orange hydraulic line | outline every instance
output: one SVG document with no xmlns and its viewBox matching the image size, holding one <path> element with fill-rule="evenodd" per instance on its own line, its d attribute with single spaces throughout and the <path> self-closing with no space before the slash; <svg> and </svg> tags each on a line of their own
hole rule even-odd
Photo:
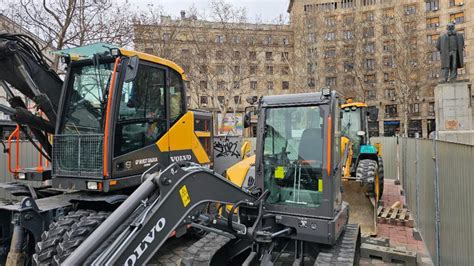
<svg viewBox="0 0 474 266">
<path fill-rule="evenodd" d="M 8 164 L 8 171 L 13 174 L 18 170 L 19 170 L 18 162 L 19 158 L 19 140 L 18 142 L 19 137 L 19 133 L 20 129 L 19 125 L 17 125 L 16 129 L 12 132 L 8 138 L 8 154 L 7 158 Z M 11 159 L 12 147 L 11 149 L 13 137 L 15 137 L 17 141 L 16 146 L 16 155 L 15 170 L 12 169 Z"/>
<path fill-rule="evenodd" d="M 327 166 L 326 164 L 327 169 L 327 173 L 328 177 L 330 177 L 331 171 L 331 153 L 332 143 L 331 139 L 332 129 L 332 119 L 330 115 L 328 118 L 327 136 L 328 134 L 327 152 Z"/>
<path fill-rule="evenodd" d="M 109 135 L 110 115 L 110 111 L 112 103 L 112 99 L 113 91 L 115 84 L 118 66 L 120 62 L 120 58 L 116 58 L 112 76 L 111 79 L 111 83 L 109 88 L 108 101 L 107 100 L 106 116 L 104 133 L 103 154 L 103 176 L 107 177 L 109 176 L 108 169 L 108 145 Z"/>
</svg>

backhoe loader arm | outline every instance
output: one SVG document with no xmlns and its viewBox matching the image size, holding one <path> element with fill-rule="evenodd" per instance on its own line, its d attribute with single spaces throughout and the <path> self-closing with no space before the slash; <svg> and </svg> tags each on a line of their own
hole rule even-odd
<svg viewBox="0 0 474 266">
<path fill-rule="evenodd" d="M 181 226 L 185 226 L 196 220 L 204 204 L 211 202 L 215 202 L 227 204 L 234 204 L 238 202 L 248 202 L 250 206 L 256 200 L 254 196 L 238 187 L 223 177 L 201 166 L 183 167 L 174 163 L 160 174 L 153 174 L 100 226 L 64 261 L 62 265 L 79 265 L 83 264 L 102 265 L 145 265 L 169 237 L 174 230 Z M 117 236 L 113 234 L 131 215 L 136 217 Z"/>
</svg>

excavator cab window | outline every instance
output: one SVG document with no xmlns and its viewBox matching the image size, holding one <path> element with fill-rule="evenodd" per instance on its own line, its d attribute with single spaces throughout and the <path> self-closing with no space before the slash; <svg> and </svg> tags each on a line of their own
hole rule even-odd
<svg viewBox="0 0 474 266">
<path fill-rule="evenodd" d="M 104 99 L 104 93 L 109 86 L 113 70 L 113 63 L 102 63 L 97 65 L 87 65 L 80 67 L 75 67 L 72 69 L 70 86 L 72 86 L 67 103 L 67 107 L 65 113 L 63 134 L 101 134 L 104 126 L 102 125 L 105 113 L 106 103 Z"/>
<path fill-rule="evenodd" d="M 312 207 L 316 207 L 320 205 L 322 197 L 322 188 L 319 187 L 319 181 L 322 177 L 323 159 L 323 112 L 321 108 L 317 106 L 299 106 L 297 107 L 271 108 L 267 109 L 265 114 L 266 120 L 264 142 L 264 155 L 263 159 L 264 167 L 264 184 L 265 188 L 270 190 L 269 203 L 287 205 L 294 205 Z"/>
</svg>

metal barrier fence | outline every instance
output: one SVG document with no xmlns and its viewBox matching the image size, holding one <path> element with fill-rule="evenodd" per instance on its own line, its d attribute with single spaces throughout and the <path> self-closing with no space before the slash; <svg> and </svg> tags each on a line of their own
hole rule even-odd
<svg viewBox="0 0 474 266">
<path fill-rule="evenodd" d="M 371 143 L 375 144 L 376 143 L 380 143 L 382 146 L 382 156 L 384 164 L 384 171 L 386 179 L 399 179 L 398 170 L 398 164 L 392 163 L 397 161 L 398 154 L 397 151 L 397 138 L 393 137 L 377 137 L 371 139 Z"/>
<path fill-rule="evenodd" d="M 381 138 L 383 143 L 387 143 L 384 147 L 385 151 L 390 150 L 398 151 L 400 155 L 399 160 L 385 160 L 385 168 L 399 169 L 406 197 L 406 203 L 415 217 L 416 226 L 419 230 L 435 265 L 474 265 L 474 192 L 474 146 L 432 140 L 400 138 L 398 142 Z"/>
</svg>

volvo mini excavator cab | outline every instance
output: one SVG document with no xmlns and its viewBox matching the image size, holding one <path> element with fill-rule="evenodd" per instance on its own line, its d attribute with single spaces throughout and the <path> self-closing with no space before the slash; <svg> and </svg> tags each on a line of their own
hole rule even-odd
<svg viewBox="0 0 474 266">
<path fill-rule="evenodd" d="M 342 170 L 340 148 L 340 98 L 335 92 L 326 91 L 321 93 L 269 96 L 262 97 L 257 111 L 259 115 L 255 174 L 244 183 L 241 178 L 232 176 L 237 172 L 228 173 L 228 179 L 198 165 L 186 163 L 172 165 L 162 172 L 150 169 L 144 182 L 121 206 L 70 255 L 64 258 L 63 265 L 91 264 L 96 265 L 145 265 L 175 229 L 191 226 L 210 232 L 188 249 L 182 261 L 183 265 L 252 265 L 259 262 L 265 265 L 280 262 L 300 265 L 311 263 L 318 265 L 352 265 L 358 262 L 358 248 L 360 244 L 360 233 L 358 225 L 348 224 L 349 206 L 341 199 L 341 182 Z M 220 208 L 207 208 L 208 204 L 220 204 Z M 230 210 L 224 211 L 226 204 L 232 204 Z"/>
<path fill-rule="evenodd" d="M 341 148 L 343 156 L 343 172 L 344 180 L 343 184 L 344 190 L 343 196 L 344 200 L 348 202 L 353 210 L 351 217 L 351 222 L 360 224 L 363 234 L 373 235 L 377 235 L 376 218 L 376 214 L 379 201 L 383 193 L 384 178 L 383 163 L 381 155 L 381 147 L 379 144 L 371 145 L 368 129 L 368 120 L 376 121 L 378 116 L 378 109 L 368 109 L 367 103 L 353 102 L 350 98 L 346 103 L 341 106 L 342 114 L 342 135 Z"/>
<path fill-rule="evenodd" d="M 26 196 L 20 203 L 0 206 L 0 240 L 1 246 L 0 265 L 8 258 L 10 264 L 32 263 L 50 264 L 60 252 L 55 248 L 64 240 L 63 236 L 74 223 L 83 233 L 83 238 L 89 233 L 133 192 L 142 182 L 143 173 L 152 167 L 164 169 L 173 162 L 188 161 L 212 168 L 211 155 L 212 120 L 209 112 L 193 110 L 187 110 L 185 86 L 186 76 L 183 70 L 173 62 L 158 57 L 105 44 L 99 44 L 76 48 L 61 52 L 67 71 L 63 81 L 50 67 L 38 46 L 33 40 L 23 35 L 0 33 L 0 86 L 8 95 L 10 106 L 1 106 L 0 110 L 7 112 L 18 125 L 17 130 L 9 137 L 9 168 L 14 176 L 25 181 L 47 181 L 38 187 L 18 183 L 0 184 L 4 188 L 16 196 Z M 28 137 L 48 163 L 45 167 L 27 168 L 19 160 L 20 145 L 19 140 L 20 130 Z M 23 100 L 13 88 L 34 102 L 39 115 L 33 114 Z M 86 224 L 76 225 L 87 220 Z"/>
</svg>

